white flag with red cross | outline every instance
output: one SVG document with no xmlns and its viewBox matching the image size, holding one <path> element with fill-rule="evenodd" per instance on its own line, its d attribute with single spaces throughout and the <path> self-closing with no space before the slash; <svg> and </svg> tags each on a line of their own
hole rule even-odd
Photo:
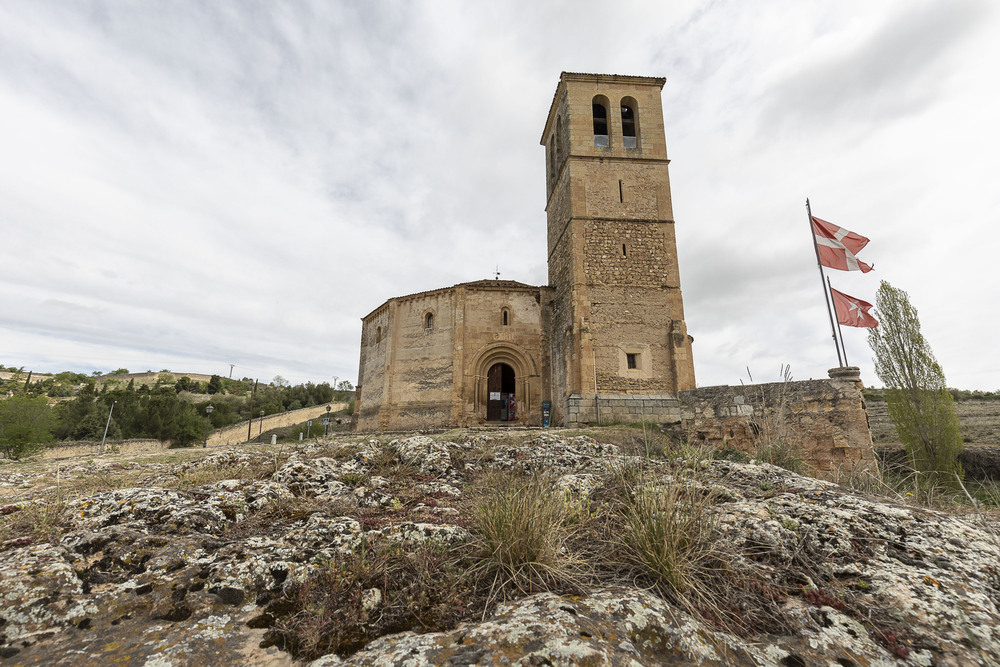
<svg viewBox="0 0 1000 667">
<path fill-rule="evenodd" d="M 869 239 L 816 217 L 812 216 L 813 230 L 821 264 L 829 268 L 848 271 L 859 270 L 866 273 L 871 271 L 873 267 L 859 260 L 856 255 L 868 244 Z"/>
</svg>

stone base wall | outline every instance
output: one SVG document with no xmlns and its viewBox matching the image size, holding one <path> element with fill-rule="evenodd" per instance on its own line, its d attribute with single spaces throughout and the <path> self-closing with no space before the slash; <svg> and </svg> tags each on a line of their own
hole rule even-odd
<svg viewBox="0 0 1000 667">
<path fill-rule="evenodd" d="M 758 385 L 710 387 L 678 392 L 681 409 L 681 428 L 690 443 L 751 453 L 769 445 L 789 445 L 797 451 L 814 476 L 835 480 L 839 475 L 863 469 L 877 472 L 877 463 L 862 392 L 863 387 L 857 367 L 830 369 L 830 379 L 771 383 Z"/>
<path fill-rule="evenodd" d="M 681 420 L 681 406 L 676 396 L 663 394 L 603 394 L 584 396 L 573 394 L 568 399 L 567 411 L 564 425 L 568 427 L 577 427 L 589 424 L 601 424 L 632 423 L 644 421 L 653 421 L 661 423 L 673 423 Z"/>
</svg>

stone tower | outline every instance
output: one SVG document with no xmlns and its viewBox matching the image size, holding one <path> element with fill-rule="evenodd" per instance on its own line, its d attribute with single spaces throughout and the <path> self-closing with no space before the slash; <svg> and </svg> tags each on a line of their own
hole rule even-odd
<svg viewBox="0 0 1000 667">
<path fill-rule="evenodd" d="M 551 395 L 554 423 L 572 424 L 616 418 L 625 421 L 676 415 L 675 392 L 695 387 L 691 342 L 684 321 L 660 94 L 665 78 L 570 73 L 562 72 L 541 139 L 546 151 L 549 286 L 554 290 L 550 338 L 552 369 Z"/>
</svg>

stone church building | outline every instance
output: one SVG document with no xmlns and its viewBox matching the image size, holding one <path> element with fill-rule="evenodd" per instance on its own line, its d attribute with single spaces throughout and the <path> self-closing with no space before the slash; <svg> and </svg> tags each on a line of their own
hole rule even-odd
<svg viewBox="0 0 1000 667">
<path fill-rule="evenodd" d="M 359 380 L 355 409 L 358 430 L 397 430 L 496 423 L 574 425 L 596 421 L 625 407 L 638 419 L 676 418 L 676 392 L 695 388 L 692 350 L 684 319 L 671 200 L 661 98 L 664 78 L 562 73 L 541 136 L 546 158 L 548 285 L 534 286 L 506 280 L 481 280 L 389 299 L 363 318 Z"/>
</svg>

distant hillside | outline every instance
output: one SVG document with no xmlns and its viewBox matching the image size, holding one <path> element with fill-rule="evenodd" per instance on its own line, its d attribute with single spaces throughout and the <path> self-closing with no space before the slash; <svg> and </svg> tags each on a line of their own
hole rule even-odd
<svg viewBox="0 0 1000 667">
<path fill-rule="evenodd" d="M 955 402 L 955 409 L 961 424 L 961 432 L 965 443 L 969 445 L 1000 445 L 1000 400 L 965 400 Z M 898 437 L 887 412 L 887 404 L 883 401 L 870 401 L 866 402 L 873 439 L 876 444 L 885 444 L 898 443 Z"/>
</svg>

